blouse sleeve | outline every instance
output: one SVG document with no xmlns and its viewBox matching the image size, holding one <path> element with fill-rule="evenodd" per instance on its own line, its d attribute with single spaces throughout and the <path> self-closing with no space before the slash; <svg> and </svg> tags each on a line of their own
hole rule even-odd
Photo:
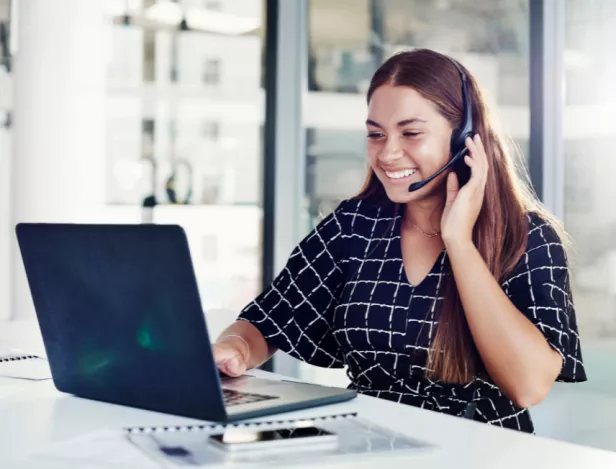
<svg viewBox="0 0 616 469">
<path fill-rule="evenodd" d="M 558 235 L 551 225 L 535 216 L 530 216 L 529 235 L 527 248 L 514 272 L 503 284 L 503 288 L 513 303 L 543 334 L 550 345 L 561 355 L 563 364 L 556 381 L 575 382 L 587 381 L 583 362 L 574 306 L 571 292 L 568 263 L 565 249 Z"/>
<path fill-rule="evenodd" d="M 340 349 L 332 333 L 332 316 L 340 288 L 343 282 L 343 274 L 344 244 L 341 217 L 345 201 L 338 208 L 321 221 L 313 231 L 306 236 L 292 252 L 284 268 L 267 289 L 243 309 L 238 319 L 248 321 L 258 328 L 270 345 L 294 357 L 314 365 L 325 367 L 343 367 L 343 361 Z"/>
</svg>

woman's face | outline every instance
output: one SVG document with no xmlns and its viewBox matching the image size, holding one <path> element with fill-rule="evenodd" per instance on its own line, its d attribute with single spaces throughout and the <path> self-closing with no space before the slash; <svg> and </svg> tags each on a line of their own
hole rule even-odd
<svg viewBox="0 0 616 469">
<path fill-rule="evenodd" d="M 441 188 L 446 172 L 426 186 L 414 192 L 408 192 L 410 184 L 421 181 L 432 175 L 448 162 L 450 154 L 451 125 L 437 110 L 432 102 L 424 98 L 412 88 L 401 86 L 382 85 L 373 93 L 368 108 L 367 128 L 369 161 L 375 173 L 383 185 L 390 200 L 397 203 L 405 203 L 433 196 Z"/>
</svg>

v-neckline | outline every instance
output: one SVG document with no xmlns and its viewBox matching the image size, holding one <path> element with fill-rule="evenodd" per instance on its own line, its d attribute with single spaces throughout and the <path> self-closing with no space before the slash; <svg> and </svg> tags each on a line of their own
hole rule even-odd
<svg viewBox="0 0 616 469">
<path fill-rule="evenodd" d="M 444 247 L 439 253 L 430 269 L 424 277 L 416 284 L 414 284 L 409 280 L 404 263 L 402 247 L 402 216 L 400 213 L 396 218 L 393 236 L 398 236 L 398 242 L 396 243 L 397 253 L 401 266 L 400 266 L 402 274 L 401 275 L 403 279 L 408 285 L 414 289 L 416 289 L 423 285 L 430 276 L 434 273 L 436 268 L 442 263 L 444 254 L 446 256 L 446 250 Z"/>
</svg>

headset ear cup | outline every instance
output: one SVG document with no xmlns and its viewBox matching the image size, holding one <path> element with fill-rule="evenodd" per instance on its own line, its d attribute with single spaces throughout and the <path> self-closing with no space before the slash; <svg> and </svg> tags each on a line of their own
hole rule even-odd
<svg viewBox="0 0 616 469">
<path fill-rule="evenodd" d="M 452 134 L 450 145 L 450 151 L 451 159 L 456 154 L 463 150 L 466 146 L 466 141 L 467 137 L 472 137 L 472 132 L 468 132 L 462 133 L 457 128 Z"/>
<path fill-rule="evenodd" d="M 470 136 L 471 140 L 473 136 L 472 132 L 467 132 L 463 134 L 460 139 L 460 148 L 466 148 L 466 141 Z"/>
<path fill-rule="evenodd" d="M 450 143 L 450 159 L 461 150 L 464 143 L 464 138 L 461 138 L 460 129 L 455 128 L 452 133 Z"/>
</svg>

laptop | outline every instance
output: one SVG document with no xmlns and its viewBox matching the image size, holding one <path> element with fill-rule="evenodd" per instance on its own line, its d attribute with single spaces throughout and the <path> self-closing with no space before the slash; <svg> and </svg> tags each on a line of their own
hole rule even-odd
<svg viewBox="0 0 616 469">
<path fill-rule="evenodd" d="M 216 422 L 225 422 L 346 401 L 356 397 L 356 390 L 265 379 L 245 375 L 238 378 L 222 378 L 215 364 L 185 231 L 177 225 L 100 225 L 23 223 L 16 226 L 17 237 L 54 383 L 59 391 L 90 399 Z"/>
</svg>

